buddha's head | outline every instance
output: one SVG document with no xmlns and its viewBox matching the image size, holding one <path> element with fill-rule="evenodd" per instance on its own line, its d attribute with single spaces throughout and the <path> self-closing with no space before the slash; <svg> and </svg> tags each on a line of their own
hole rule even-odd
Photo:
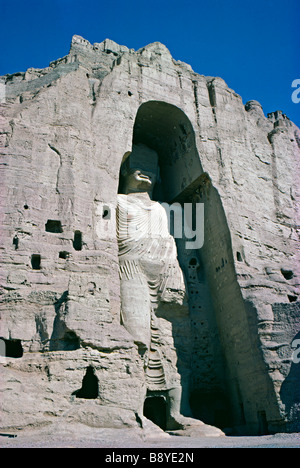
<svg viewBox="0 0 300 468">
<path fill-rule="evenodd" d="M 152 197 L 152 193 L 156 182 L 159 176 L 158 160 L 158 156 L 156 152 L 145 145 L 140 144 L 138 145 L 134 145 L 131 153 L 126 158 L 121 167 L 122 191 L 124 194 L 144 192 L 148 193 L 150 197 Z"/>
</svg>

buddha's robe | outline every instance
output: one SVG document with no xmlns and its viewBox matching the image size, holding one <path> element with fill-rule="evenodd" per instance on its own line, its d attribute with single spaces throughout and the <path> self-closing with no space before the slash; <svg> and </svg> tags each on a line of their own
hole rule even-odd
<svg viewBox="0 0 300 468">
<path fill-rule="evenodd" d="M 163 387 L 165 383 L 163 367 L 158 345 L 159 339 L 159 331 L 156 326 L 155 311 L 161 302 L 182 303 L 185 296 L 185 286 L 183 274 L 178 262 L 176 245 L 173 237 L 169 233 L 167 213 L 161 204 L 151 200 L 147 194 L 140 193 L 126 195 L 118 194 L 117 221 L 117 235 L 119 251 L 119 267 L 121 287 L 121 315 L 122 323 L 134 338 L 136 342 L 145 346 L 148 351 L 148 362 L 146 368 L 146 373 L 152 383 Z"/>
</svg>

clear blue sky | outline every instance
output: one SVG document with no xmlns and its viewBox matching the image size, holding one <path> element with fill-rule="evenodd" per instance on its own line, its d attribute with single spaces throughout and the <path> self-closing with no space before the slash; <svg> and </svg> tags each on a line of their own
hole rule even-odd
<svg viewBox="0 0 300 468">
<path fill-rule="evenodd" d="M 189 63 L 197 73 L 209 76 L 219 76 L 242 97 L 244 103 L 253 98 L 262 104 L 265 114 L 280 109 L 300 127 L 300 105 L 292 102 L 292 81 L 300 78 L 300 0 L 294 0 L 162 0 L 46 0 L 0 0 L 1 27 L 0 32 L 1 44 L 0 75 L 22 71 L 30 67 L 43 68 L 51 61 L 68 54 L 72 36 L 77 33 L 93 43 L 109 38 L 127 47 L 137 49 L 152 42 L 159 41 L 166 45 L 175 59 Z"/>
</svg>

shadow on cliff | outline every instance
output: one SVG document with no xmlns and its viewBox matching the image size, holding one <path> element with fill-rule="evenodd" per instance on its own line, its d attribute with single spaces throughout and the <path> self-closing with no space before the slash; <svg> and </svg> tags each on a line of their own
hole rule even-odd
<svg viewBox="0 0 300 468">
<path fill-rule="evenodd" d="M 65 291 L 59 299 L 54 305 L 56 314 L 53 325 L 53 330 L 51 335 L 50 342 L 49 351 L 64 351 L 75 350 L 80 347 L 80 341 L 78 337 L 74 331 L 69 330 L 66 324 L 66 318 L 68 314 L 68 291 Z"/>
<path fill-rule="evenodd" d="M 192 413 L 189 402 L 190 395 L 190 391 L 189 387 L 191 370 L 190 363 L 191 351 L 190 318 L 187 303 L 185 306 L 161 302 L 156 312 L 156 316 L 167 321 L 171 324 L 172 336 L 174 347 L 177 357 L 176 366 L 176 370 L 180 377 L 180 382 L 182 393 L 181 392 L 180 414 L 187 417 L 192 417 Z"/>
<path fill-rule="evenodd" d="M 286 417 L 290 420 L 293 420 L 289 429 L 292 431 L 300 431 L 300 347 L 299 349 L 300 341 L 300 332 L 298 332 L 292 341 L 292 346 L 294 351 L 293 358 L 289 373 L 281 385 L 280 394 L 281 399 L 285 406 Z M 298 340 L 297 344 L 294 340 Z"/>
</svg>

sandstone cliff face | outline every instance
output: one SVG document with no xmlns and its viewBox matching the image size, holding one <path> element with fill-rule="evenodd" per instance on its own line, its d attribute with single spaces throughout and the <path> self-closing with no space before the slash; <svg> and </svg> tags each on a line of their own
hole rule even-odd
<svg viewBox="0 0 300 468">
<path fill-rule="evenodd" d="M 42 70 L 33 69 L 1 78 L 1 141 L 2 145 L 1 206 L 1 337 L 6 346 L 6 357 L 2 358 L 1 381 L 3 395 L 1 399 L 3 428 L 48 424 L 57 418 L 105 427 L 139 426 L 146 394 L 143 361 L 131 336 L 120 323 L 120 292 L 115 216 L 120 167 L 124 154 L 131 150 L 132 142 L 148 144 L 160 154 L 164 201 L 203 202 L 205 209 L 204 245 L 201 249 L 186 251 L 179 240 L 177 253 L 187 280 L 189 295 L 189 314 L 181 316 L 167 307 L 158 319 L 164 338 L 161 344 L 162 352 L 176 351 L 177 361 L 169 364 L 177 366 L 183 389 L 183 399 L 193 416 L 220 427 L 232 426 L 241 431 L 258 432 L 299 430 L 299 364 L 292 362 L 292 343 L 299 334 L 299 198 L 300 130 L 279 110 L 266 118 L 259 103 L 251 100 L 244 106 L 242 100 L 222 79 L 198 75 L 186 64 L 174 60 L 164 45 L 155 43 L 135 51 L 108 40 L 94 45 L 74 35 L 69 54 Z M 93 381 L 97 383 L 96 395 L 89 393 Z M 87 388 L 83 382 L 84 376 L 91 380 Z"/>
</svg>

